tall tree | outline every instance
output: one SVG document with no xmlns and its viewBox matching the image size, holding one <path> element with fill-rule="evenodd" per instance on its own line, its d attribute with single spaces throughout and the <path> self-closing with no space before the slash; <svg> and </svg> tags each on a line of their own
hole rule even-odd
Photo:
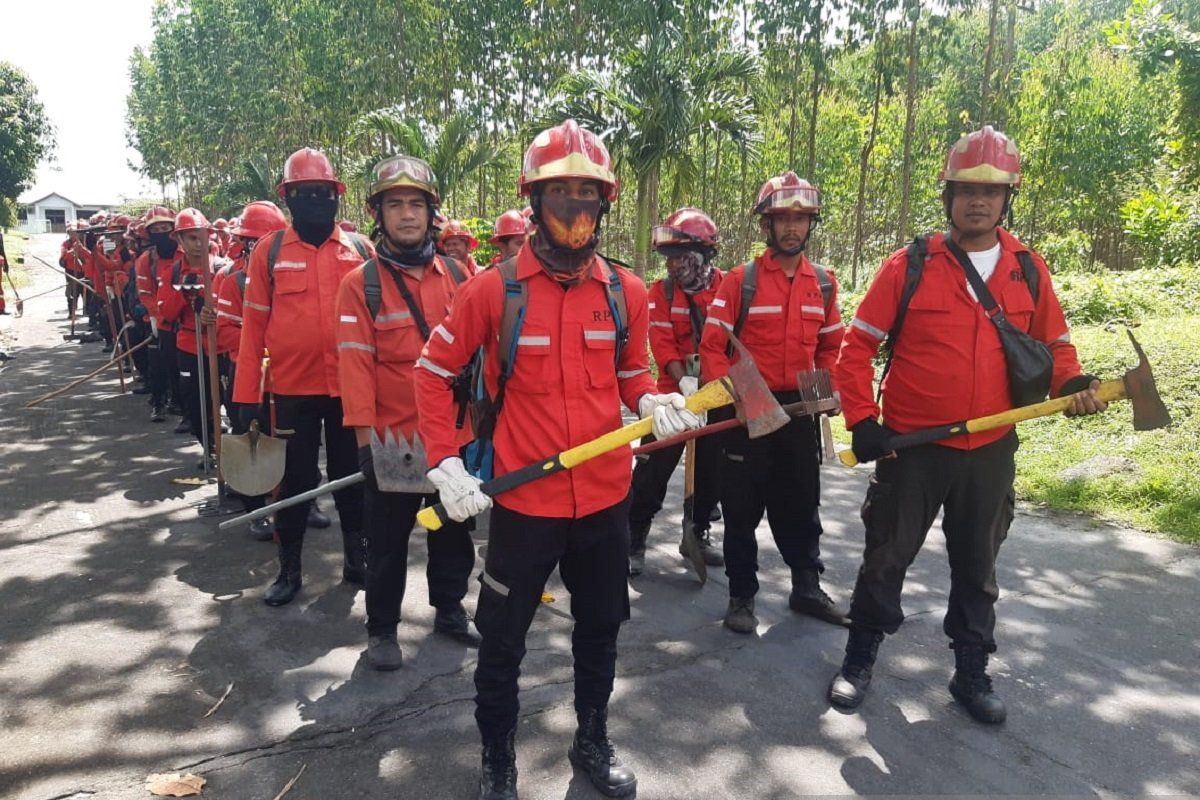
<svg viewBox="0 0 1200 800">
<path fill-rule="evenodd" d="M 24 72 L 8 62 L 0 61 L 0 123 L 0 198 L 14 199 L 28 187 L 34 176 L 39 162 L 53 153 L 55 142 L 54 132 L 32 82 Z"/>
</svg>

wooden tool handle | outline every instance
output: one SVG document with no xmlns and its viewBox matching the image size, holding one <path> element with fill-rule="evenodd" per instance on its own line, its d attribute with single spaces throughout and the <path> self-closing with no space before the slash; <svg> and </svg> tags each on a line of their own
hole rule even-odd
<svg viewBox="0 0 1200 800">
<path fill-rule="evenodd" d="M 492 497 L 538 479 L 572 468 L 586 461 L 609 452 L 651 433 L 654 421 L 648 417 L 629 424 L 539 462 L 524 467 L 483 483 L 479 489 Z M 725 379 L 709 383 L 687 398 L 687 409 L 697 414 L 732 403 L 734 399 Z M 417 515 L 417 521 L 429 531 L 436 531 L 449 520 L 441 503 L 422 509 Z"/>
<path fill-rule="evenodd" d="M 1063 412 L 1072 404 L 1072 394 L 976 419 L 932 428 L 892 437 L 889 441 L 887 450 L 891 451 L 933 442 L 967 433 L 977 433 Z M 1097 392 L 1098 398 L 1106 403 L 1127 398 L 1123 381 L 1104 381 Z M 850 448 L 839 453 L 839 459 L 844 465 L 852 467 L 860 462 Z"/>
</svg>

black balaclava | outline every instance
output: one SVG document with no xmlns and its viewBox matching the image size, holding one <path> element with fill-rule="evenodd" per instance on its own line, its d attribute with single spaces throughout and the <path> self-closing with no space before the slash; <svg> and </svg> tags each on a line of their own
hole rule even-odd
<svg viewBox="0 0 1200 800">
<path fill-rule="evenodd" d="M 379 259 L 388 265 L 399 268 L 414 268 L 426 266 L 432 261 L 435 251 L 433 221 L 438 209 L 427 196 L 428 221 L 425 236 L 418 246 L 407 248 L 400 247 L 388 237 L 383 224 L 381 206 L 378 201 L 372 203 L 374 223 L 371 233 L 371 237 L 375 243 Z"/>
<path fill-rule="evenodd" d="M 330 238 L 334 230 L 339 202 L 336 193 L 329 196 L 316 196 L 304 193 L 285 196 L 285 202 L 292 216 L 292 226 L 301 240 L 317 248 Z"/>
<path fill-rule="evenodd" d="M 707 289 L 711 284 L 715 271 L 711 263 L 714 252 L 713 248 L 685 245 L 669 245 L 658 248 L 660 254 L 669 259 L 674 258 L 683 262 L 677 269 L 671 272 L 672 282 L 689 295 L 694 295 Z"/>
<path fill-rule="evenodd" d="M 599 232 L 602 219 L 609 209 L 609 202 L 601 196 L 593 201 L 555 196 L 547 199 L 539 188 L 531 195 L 532 218 L 540 235 L 533 237 L 532 250 L 539 260 L 557 280 L 568 281 L 577 278 L 591 261 L 599 241 Z"/>
<path fill-rule="evenodd" d="M 1013 225 L 1013 214 L 1012 205 L 1018 191 L 1010 185 L 1006 189 L 1006 199 L 1000 215 L 995 224 L 995 228 L 1007 223 L 1007 227 L 1011 229 Z M 943 188 L 941 196 L 946 220 L 951 228 L 955 228 L 951 214 L 951 209 L 956 182 L 948 180 Z"/>
<path fill-rule="evenodd" d="M 150 232 L 149 235 L 151 244 L 157 252 L 160 258 L 168 259 L 174 256 L 178 248 L 178 244 L 172 237 L 170 232 Z"/>
</svg>

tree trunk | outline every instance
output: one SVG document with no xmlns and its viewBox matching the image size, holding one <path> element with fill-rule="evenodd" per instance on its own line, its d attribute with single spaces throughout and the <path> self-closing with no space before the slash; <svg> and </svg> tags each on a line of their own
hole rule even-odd
<svg viewBox="0 0 1200 800">
<path fill-rule="evenodd" d="M 882 90 L 882 65 L 877 58 L 874 88 L 874 94 L 871 121 L 867 138 L 861 151 L 859 169 L 859 182 L 855 213 L 855 236 L 853 249 L 851 287 L 857 287 L 858 283 L 857 279 L 862 256 L 864 232 L 865 203 L 869 162 L 876 141 Z"/>
<path fill-rule="evenodd" d="M 650 175 L 648 170 L 646 173 L 638 176 L 637 193 L 636 201 L 637 211 L 635 223 L 634 260 L 635 272 L 639 278 L 644 278 L 648 261 L 650 237 L 651 214 L 650 209 Z"/>
<path fill-rule="evenodd" d="M 988 36 L 987 44 L 985 49 L 980 111 L 980 122 L 986 124 L 991 121 L 989 115 L 991 111 L 990 105 L 991 97 L 992 71 L 993 56 L 995 45 L 998 10 L 1000 0 L 991 0 L 990 5 Z"/>
<path fill-rule="evenodd" d="M 819 106 L 821 90 L 821 73 L 816 59 L 814 59 L 812 80 L 810 86 L 810 102 L 808 132 L 808 154 L 807 169 L 805 177 L 815 181 L 817 141 L 817 129 L 819 114 Z"/>
<path fill-rule="evenodd" d="M 788 126 L 788 164 L 789 168 L 794 168 L 795 162 L 795 144 L 797 120 L 797 99 L 795 91 L 796 82 L 793 78 L 791 82 L 790 105 L 790 118 Z"/>
<path fill-rule="evenodd" d="M 1007 0 L 1007 17 L 1005 46 L 1000 74 L 1000 85 L 1006 92 L 1006 98 L 1010 98 L 1011 75 L 1015 60 L 1015 32 L 1017 7 L 1016 0 Z M 1008 119 L 1008 108 L 1011 102 L 1005 102 L 998 117 L 999 127 L 1003 130 L 1007 129 Z"/>
<path fill-rule="evenodd" d="M 896 245 L 900 246 L 907 238 L 909 233 L 910 200 L 912 169 L 912 144 L 916 121 L 918 54 L 917 42 L 920 19 L 919 7 L 914 10 L 910 31 L 908 46 L 908 65 L 905 102 L 905 118 L 901 189 L 901 206 L 897 229 Z"/>
</svg>

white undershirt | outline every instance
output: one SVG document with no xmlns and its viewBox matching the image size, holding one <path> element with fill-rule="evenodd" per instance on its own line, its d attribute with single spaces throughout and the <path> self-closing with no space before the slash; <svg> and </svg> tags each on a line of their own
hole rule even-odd
<svg viewBox="0 0 1200 800">
<path fill-rule="evenodd" d="M 985 284 L 994 272 L 1000 258 L 1001 250 L 999 242 L 988 250 L 968 253 L 971 262 Z M 979 301 L 968 279 L 966 288 L 973 299 Z"/>
</svg>

